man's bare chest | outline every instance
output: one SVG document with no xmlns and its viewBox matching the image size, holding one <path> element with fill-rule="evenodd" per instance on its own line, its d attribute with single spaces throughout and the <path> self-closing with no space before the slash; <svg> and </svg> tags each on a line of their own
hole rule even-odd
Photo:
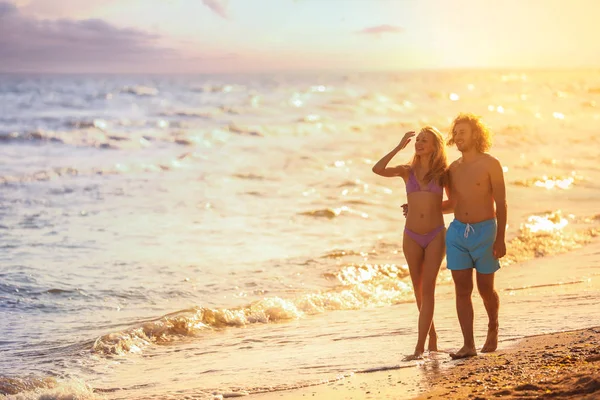
<svg viewBox="0 0 600 400">
<path fill-rule="evenodd" d="M 460 167 L 453 171 L 451 171 L 450 177 L 454 190 L 461 194 L 465 195 L 488 192 L 491 188 L 489 175 L 485 169 L 475 166 L 469 167 L 463 166 L 465 167 Z"/>
</svg>

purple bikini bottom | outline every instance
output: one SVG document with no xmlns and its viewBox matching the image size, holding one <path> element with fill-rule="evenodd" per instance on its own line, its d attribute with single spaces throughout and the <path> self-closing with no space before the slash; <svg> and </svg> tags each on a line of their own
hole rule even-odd
<svg viewBox="0 0 600 400">
<path fill-rule="evenodd" d="M 427 233 L 423 234 L 414 233 L 414 232 L 406 228 L 404 230 L 405 233 L 424 249 L 428 246 L 430 242 L 434 239 L 441 230 L 444 229 L 444 224 L 438 227 Z"/>
</svg>

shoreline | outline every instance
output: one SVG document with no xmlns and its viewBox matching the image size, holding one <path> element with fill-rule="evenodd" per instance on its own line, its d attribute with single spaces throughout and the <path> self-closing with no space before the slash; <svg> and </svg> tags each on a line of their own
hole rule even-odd
<svg viewBox="0 0 600 400">
<path fill-rule="evenodd" d="M 406 399 L 425 400 L 441 398 L 454 399 L 479 399 L 494 398 L 511 399 L 560 398 L 585 399 L 600 398 L 600 325 L 589 328 L 530 336 L 502 343 L 498 351 L 491 353 L 481 353 L 475 357 L 453 361 L 446 353 L 435 353 L 424 360 L 415 362 L 414 367 L 400 367 L 370 372 L 359 372 L 337 381 L 288 391 L 253 394 L 248 398 L 259 400 L 296 400 L 309 398 L 338 400 L 347 399 Z"/>
</svg>

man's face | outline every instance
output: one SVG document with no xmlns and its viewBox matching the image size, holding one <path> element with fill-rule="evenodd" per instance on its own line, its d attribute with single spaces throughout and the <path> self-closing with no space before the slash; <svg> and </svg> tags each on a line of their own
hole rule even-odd
<svg viewBox="0 0 600 400">
<path fill-rule="evenodd" d="M 462 152 L 469 150 L 475 145 L 475 141 L 473 135 L 472 128 L 468 122 L 462 122 L 455 125 L 453 133 L 453 138 L 458 150 Z"/>
</svg>

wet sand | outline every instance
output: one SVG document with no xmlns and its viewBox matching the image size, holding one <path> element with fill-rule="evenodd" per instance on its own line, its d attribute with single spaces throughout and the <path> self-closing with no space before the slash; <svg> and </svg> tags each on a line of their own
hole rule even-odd
<svg viewBox="0 0 600 400">
<path fill-rule="evenodd" d="M 499 351 L 461 360 L 451 360 L 447 354 L 438 353 L 412 367 L 367 373 L 359 373 L 336 382 L 291 391 L 260 394 L 249 396 L 253 399 L 266 400 L 282 399 L 291 400 L 312 398 L 337 400 L 346 399 L 486 399 L 490 398 L 521 399 L 553 398 L 562 399 L 600 399 L 600 326 L 595 328 L 529 337 L 509 344 L 503 343 Z"/>
<path fill-rule="evenodd" d="M 276 400 L 324 399 L 331 400 L 362 399 L 369 399 L 374 400 L 383 399 L 406 400 L 415 398 L 421 391 L 422 371 L 418 368 L 411 367 L 368 373 L 358 373 L 343 379 L 325 384 L 288 391 L 264 393 L 250 396 L 250 400 Z"/>
</svg>

